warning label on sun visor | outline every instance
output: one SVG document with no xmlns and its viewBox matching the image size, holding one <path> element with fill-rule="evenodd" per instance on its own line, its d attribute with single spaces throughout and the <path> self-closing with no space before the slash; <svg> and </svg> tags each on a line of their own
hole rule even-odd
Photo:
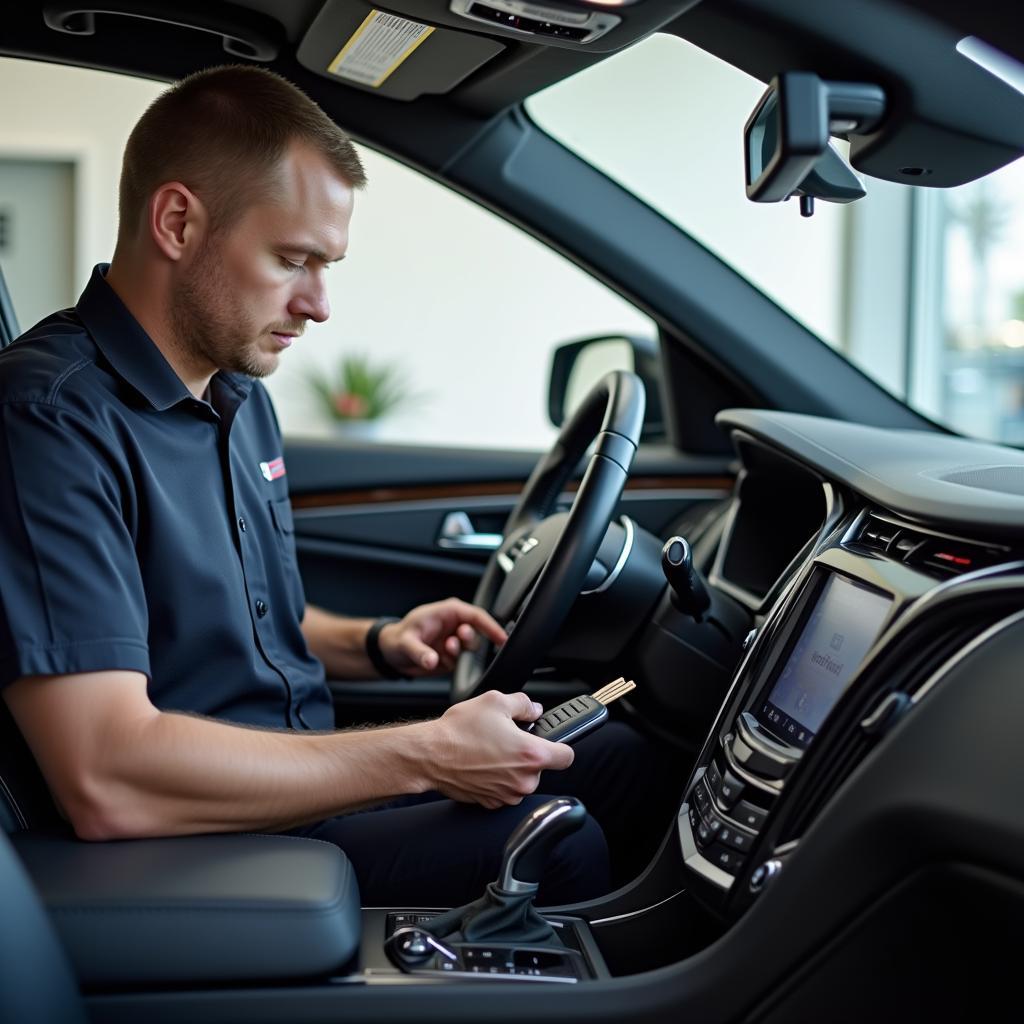
<svg viewBox="0 0 1024 1024">
<path fill-rule="evenodd" d="M 328 72 L 369 87 L 379 87 L 435 29 L 431 26 L 425 25 L 374 9 L 364 20 L 358 29 L 328 66 Z"/>
</svg>

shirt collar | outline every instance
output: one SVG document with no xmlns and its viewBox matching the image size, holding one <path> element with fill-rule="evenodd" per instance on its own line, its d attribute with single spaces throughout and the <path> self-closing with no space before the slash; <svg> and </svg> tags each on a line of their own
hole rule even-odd
<svg viewBox="0 0 1024 1024">
<path fill-rule="evenodd" d="M 76 306 L 77 312 L 93 339 L 116 373 L 136 390 L 158 411 L 166 410 L 182 401 L 194 398 L 148 334 L 105 280 L 109 264 L 97 264 Z M 240 400 L 244 400 L 253 386 L 252 379 L 243 374 L 218 371 L 214 378 L 227 384 Z"/>
</svg>

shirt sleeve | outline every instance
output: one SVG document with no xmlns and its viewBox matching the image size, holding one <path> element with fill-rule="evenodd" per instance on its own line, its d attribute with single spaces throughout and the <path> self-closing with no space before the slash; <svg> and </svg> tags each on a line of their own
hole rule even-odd
<svg viewBox="0 0 1024 1024">
<path fill-rule="evenodd" d="M 147 604 L 130 526 L 134 512 L 131 476 L 115 444 L 81 415 L 46 402 L 14 402 L 0 408 L 0 689 L 22 676 L 127 669 L 149 673 Z"/>
</svg>

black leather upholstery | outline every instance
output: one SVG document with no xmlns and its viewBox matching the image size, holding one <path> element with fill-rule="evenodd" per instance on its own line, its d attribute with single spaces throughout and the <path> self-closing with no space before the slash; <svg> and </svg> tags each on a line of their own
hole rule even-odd
<svg viewBox="0 0 1024 1024">
<path fill-rule="evenodd" d="M 84 1024 L 86 1018 L 69 964 L 25 871 L 12 850 L 7 837 L 0 835 L 0 988 L 0 1022 L 57 1021 L 67 1024 Z"/>
<path fill-rule="evenodd" d="M 8 833 L 33 828 L 44 828 L 48 831 L 70 830 L 60 817 L 36 762 L 15 723 L 1 695 L 0 698 L 0 829 Z"/>
<path fill-rule="evenodd" d="M 211 835 L 95 843 L 22 832 L 10 837 L 56 926 L 81 984 L 96 987 L 307 979 L 343 973 L 358 951 L 361 922 L 358 890 L 352 866 L 337 847 L 320 841 L 273 835 Z"/>
</svg>

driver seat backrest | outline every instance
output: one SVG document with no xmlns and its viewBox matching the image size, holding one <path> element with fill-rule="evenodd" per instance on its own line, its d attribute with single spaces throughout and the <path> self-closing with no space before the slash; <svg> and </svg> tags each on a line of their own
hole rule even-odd
<svg viewBox="0 0 1024 1024">
<path fill-rule="evenodd" d="M 57 810 L 45 781 L 29 748 L 8 709 L 6 703 L 0 694 L 0 829 L 9 834 L 25 830 L 67 831 L 68 827 Z"/>
<path fill-rule="evenodd" d="M 86 1024 L 86 1014 L 68 959 L 25 871 L 5 835 L 0 834 L 0 898 L 3 908 L 0 918 L 0 1021 L 59 1021 L 63 1024 Z"/>
<path fill-rule="evenodd" d="M 0 829 L 7 833 L 37 828 L 49 828 L 54 825 L 65 828 L 34 758 L 31 753 L 0 694 Z M 0 348 L 6 347 L 19 333 L 18 323 L 2 271 L 0 266 Z"/>
</svg>

